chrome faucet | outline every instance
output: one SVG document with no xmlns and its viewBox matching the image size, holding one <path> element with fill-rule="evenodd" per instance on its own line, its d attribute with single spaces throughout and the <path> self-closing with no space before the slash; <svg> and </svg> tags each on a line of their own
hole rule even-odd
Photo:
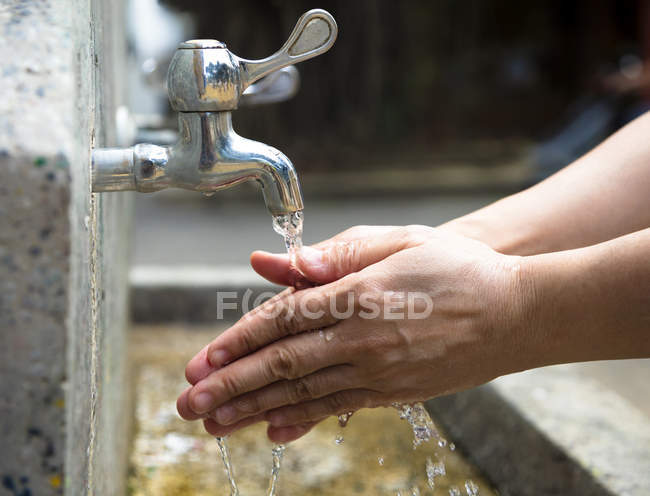
<svg viewBox="0 0 650 496">
<path fill-rule="evenodd" d="M 296 171 L 288 158 L 275 148 L 237 135 L 232 127 L 231 112 L 237 109 L 245 90 L 259 79 L 283 68 L 324 53 L 334 44 L 337 34 L 337 26 L 333 17 L 325 10 L 315 9 L 304 14 L 298 21 L 288 40 L 278 52 L 262 60 L 247 60 L 238 57 L 228 50 L 225 44 L 215 40 L 191 40 L 180 44 L 171 61 L 167 77 L 168 95 L 172 108 L 179 112 L 179 142 L 168 147 L 151 144 L 139 144 L 129 148 L 113 148 L 95 149 L 92 153 L 92 184 L 94 192 L 133 190 L 141 192 L 152 192 L 172 187 L 210 193 L 249 180 L 256 180 L 261 184 L 267 208 L 272 215 L 292 213 L 303 208 L 301 193 Z"/>
</svg>

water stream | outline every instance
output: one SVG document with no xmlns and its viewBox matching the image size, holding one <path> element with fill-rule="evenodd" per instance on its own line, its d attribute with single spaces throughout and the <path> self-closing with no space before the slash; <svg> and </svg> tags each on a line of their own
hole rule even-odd
<svg viewBox="0 0 650 496">
<path fill-rule="evenodd" d="M 229 482 L 230 488 L 231 496 L 239 496 L 238 488 L 235 480 L 231 462 L 230 453 L 227 443 L 227 437 L 216 437 L 216 439 L 219 451 L 226 473 Z"/>
</svg>

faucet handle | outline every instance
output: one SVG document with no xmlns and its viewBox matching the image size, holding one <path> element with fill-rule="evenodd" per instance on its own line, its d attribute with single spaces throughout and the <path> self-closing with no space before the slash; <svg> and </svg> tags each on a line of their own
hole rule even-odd
<svg viewBox="0 0 650 496">
<path fill-rule="evenodd" d="M 269 57 L 259 60 L 250 60 L 239 58 L 241 70 L 241 82 L 244 89 L 259 79 L 270 73 L 287 66 L 312 58 L 328 51 L 335 42 L 338 32 L 338 28 L 333 16 L 323 9 L 312 9 L 301 16 L 289 37 L 281 49 Z"/>
<path fill-rule="evenodd" d="M 189 40 L 180 44 L 171 60 L 167 77 L 168 95 L 172 109 L 183 112 L 210 112 L 235 110 L 245 90 L 261 78 L 275 71 L 326 52 L 335 42 L 338 30 L 335 20 L 328 12 L 320 9 L 313 9 L 302 15 L 284 46 L 276 53 L 264 59 L 258 60 L 243 59 L 230 52 L 222 42 L 210 39 L 201 39 Z"/>
<path fill-rule="evenodd" d="M 241 95 L 239 103 L 240 107 L 249 107 L 280 102 L 290 99 L 297 93 L 300 85 L 300 76 L 298 70 L 293 66 L 288 66 L 271 73 L 252 84 Z"/>
</svg>

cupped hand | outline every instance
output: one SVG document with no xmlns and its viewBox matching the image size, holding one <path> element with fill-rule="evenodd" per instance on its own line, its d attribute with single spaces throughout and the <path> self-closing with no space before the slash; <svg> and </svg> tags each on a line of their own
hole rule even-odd
<svg viewBox="0 0 650 496">
<path fill-rule="evenodd" d="M 303 250 L 296 262 L 301 273 L 320 286 L 299 291 L 290 288 L 253 310 L 197 354 L 186 367 L 186 377 L 192 385 L 180 395 L 177 405 L 181 417 L 191 420 L 202 418 L 210 434 L 222 436 L 258 421 L 269 421 L 268 437 L 279 443 L 299 438 L 321 419 L 366 407 L 385 406 L 395 402 L 415 402 L 478 385 L 500 375 L 526 367 L 523 303 L 527 296 L 521 282 L 523 259 L 499 254 L 482 243 L 440 230 L 421 226 L 397 227 L 359 227 L 345 231 L 332 239 Z M 286 256 L 257 252 L 251 258 L 254 269 L 274 283 L 291 284 L 295 275 Z"/>
</svg>

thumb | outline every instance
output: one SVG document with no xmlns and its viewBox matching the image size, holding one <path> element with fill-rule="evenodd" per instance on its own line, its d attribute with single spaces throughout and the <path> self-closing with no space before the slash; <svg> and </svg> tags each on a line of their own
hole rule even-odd
<svg viewBox="0 0 650 496">
<path fill-rule="evenodd" d="M 413 240 L 405 229 L 392 229 L 386 232 L 380 232 L 373 236 L 365 236 L 356 238 L 336 239 L 320 243 L 315 247 L 304 246 L 297 254 L 296 264 L 299 271 L 310 281 L 320 284 L 330 283 L 352 273 L 357 272 L 388 257 L 389 256 L 410 246 Z"/>
</svg>

